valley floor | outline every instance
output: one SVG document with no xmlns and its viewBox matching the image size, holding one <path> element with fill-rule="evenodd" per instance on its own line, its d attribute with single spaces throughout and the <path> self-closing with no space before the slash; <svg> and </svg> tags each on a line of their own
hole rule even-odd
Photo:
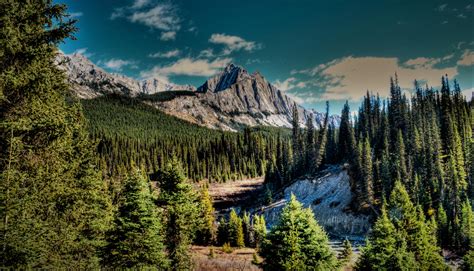
<svg viewBox="0 0 474 271">
<path fill-rule="evenodd" d="M 215 247 L 193 246 L 192 249 L 193 258 L 195 265 L 195 270 L 200 271 L 238 271 L 249 270 L 251 271 L 262 270 L 261 267 L 253 263 L 253 254 L 255 253 L 255 249 L 251 248 L 245 248 L 235 249 L 230 253 L 225 253 L 221 247 Z M 352 258 L 341 270 L 348 271 L 353 269 L 352 267 L 356 261 L 359 254 L 357 250 L 356 250 Z M 336 252 L 339 252 L 340 248 L 332 241 L 331 245 Z M 210 253 L 211 247 L 214 251 L 214 256 L 210 258 Z M 260 256 L 258 258 L 259 263 L 263 260 Z"/>
</svg>

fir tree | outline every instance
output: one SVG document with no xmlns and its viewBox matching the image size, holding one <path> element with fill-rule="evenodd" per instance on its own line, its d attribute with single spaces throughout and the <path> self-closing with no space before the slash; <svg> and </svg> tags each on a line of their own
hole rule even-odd
<svg viewBox="0 0 474 271">
<path fill-rule="evenodd" d="M 212 244 L 215 240 L 216 236 L 216 232 L 214 224 L 215 224 L 215 210 L 212 204 L 212 200 L 208 190 L 207 185 L 203 185 L 201 189 L 199 209 L 200 213 L 199 218 L 200 218 L 200 222 L 198 226 L 198 230 L 196 234 L 197 242 L 203 245 L 208 245 Z"/>
<path fill-rule="evenodd" d="M 217 244 L 219 245 L 223 245 L 223 244 L 228 242 L 229 241 L 229 237 L 228 224 L 223 216 L 219 220 L 217 234 Z"/>
<path fill-rule="evenodd" d="M 233 208 L 230 213 L 228 225 L 228 239 L 231 246 L 236 247 L 243 247 L 245 246 L 244 239 L 244 235 L 243 231 L 242 220 L 237 214 Z"/>
<path fill-rule="evenodd" d="M 72 266 L 79 269 L 97 269 L 99 262 L 97 252 L 105 243 L 104 233 L 109 227 L 112 217 L 110 201 L 96 164 L 94 148 L 85 129 L 86 123 L 81 107 L 75 100 L 70 98 L 65 76 L 54 63 L 58 51 L 56 46 L 75 32 L 75 21 L 67 18 L 65 5 L 40 0 L 24 2 L 0 0 L 0 35 L 0 143 L 0 265 L 5 268 L 24 269 L 62 269 Z"/>
<path fill-rule="evenodd" d="M 104 250 L 103 265 L 108 268 L 131 268 L 162 269 L 166 268 L 168 263 L 164 251 L 162 222 L 159 217 L 158 210 L 154 202 L 155 198 L 152 193 L 150 186 L 147 179 L 142 172 L 135 170 L 124 180 L 124 188 L 121 193 L 122 199 L 115 218 L 115 226 L 107 235 L 108 244 Z"/>
<path fill-rule="evenodd" d="M 175 160 L 173 163 L 169 163 L 164 170 L 160 172 L 158 181 L 161 189 L 160 199 L 165 205 L 165 211 L 167 219 L 167 230 L 166 237 L 168 252 L 171 262 L 171 268 L 174 270 L 187 270 L 191 269 L 191 258 L 189 252 L 189 248 L 194 236 L 194 231 L 197 227 L 196 226 L 198 210 L 198 195 L 193 191 L 192 187 L 186 180 L 178 163 Z"/>
<path fill-rule="evenodd" d="M 262 247 L 260 253 L 265 259 L 263 265 L 265 270 L 331 270 L 336 268 L 337 262 L 335 257 L 328 244 L 328 239 L 325 232 L 317 223 L 311 210 L 303 208 L 294 195 L 292 195 L 290 200 L 283 210 L 279 220 L 275 226 L 267 236 L 267 240 Z"/>
<path fill-rule="evenodd" d="M 413 254 L 407 251 L 405 240 L 397 232 L 395 227 L 388 217 L 386 211 L 382 209 L 382 214 L 377 220 L 367 241 L 365 247 L 362 251 L 362 254 L 357 264 L 356 270 L 415 270 L 418 268 Z"/>
<path fill-rule="evenodd" d="M 252 225 L 254 237 L 255 246 L 257 250 L 258 251 L 261 247 L 265 239 L 266 239 L 267 231 L 264 215 L 256 215 L 256 213 L 253 217 L 252 221 Z"/>
</svg>

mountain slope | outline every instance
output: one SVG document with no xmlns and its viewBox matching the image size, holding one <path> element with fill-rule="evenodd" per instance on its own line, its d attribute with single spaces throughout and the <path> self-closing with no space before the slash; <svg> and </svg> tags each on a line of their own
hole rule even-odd
<svg viewBox="0 0 474 271">
<path fill-rule="evenodd" d="M 255 126 L 259 125 L 283 127 L 291 127 L 292 111 L 294 101 L 270 83 L 258 72 L 251 74 L 241 67 L 230 63 L 221 73 L 208 79 L 203 85 L 199 87 L 193 96 L 182 96 L 163 102 L 149 103 L 168 113 L 208 127 L 234 131 L 242 126 Z M 301 126 L 303 126 L 310 114 L 313 114 L 317 126 L 322 125 L 324 114 L 317 112 L 311 112 L 298 105 Z M 338 125 L 340 119 L 336 116 L 330 116 L 330 124 Z"/>
<path fill-rule="evenodd" d="M 162 82 L 156 79 L 146 80 L 137 80 L 120 75 L 108 73 L 80 54 L 66 55 L 60 53 L 58 57 L 58 64 L 67 74 L 73 90 L 81 99 L 89 99 L 109 94 L 117 94 L 128 97 L 135 97 L 150 105 L 167 113 L 190 122 L 210 128 L 235 131 L 245 126 L 262 126 L 291 127 L 291 115 L 294 101 L 270 83 L 258 72 L 251 74 L 241 67 L 231 64 L 226 67 L 221 73 L 208 79 L 204 84 L 197 89 L 189 85 L 181 86 Z M 310 114 L 314 115 L 316 127 L 322 124 L 325 115 L 318 112 L 311 112 L 298 105 L 301 126 L 303 126 Z M 336 116 L 331 116 L 330 123 L 338 125 L 340 119 Z M 181 96 L 177 90 L 185 90 Z M 175 91 L 173 95 L 169 93 Z"/>
<path fill-rule="evenodd" d="M 173 90 L 189 90 L 194 91 L 195 87 L 188 85 L 182 86 L 170 83 L 163 82 L 157 79 L 137 80 L 118 74 L 114 74 L 108 73 L 93 63 L 87 58 L 80 54 L 65 55 L 64 53 L 60 52 L 57 57 L 57 62 L 60 68 L 64 70 L 68 76 L 68 78 L 73 90 L 79 98 L 85 99 L 89 99 L 108 94 L 118 94 L 132 97 L 142 94 L 151 94 Z"/>
</svg>

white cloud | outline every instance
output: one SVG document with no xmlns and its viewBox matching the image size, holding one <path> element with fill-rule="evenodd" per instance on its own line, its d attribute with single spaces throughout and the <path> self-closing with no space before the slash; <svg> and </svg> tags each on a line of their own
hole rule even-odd
<svg viewBox="0 0 474 271">
<path fill-rule="evenodd" d="M 79 54 L 84 56 L 85 57 L 89 58 L 95 54 L 88 52 L 88 48 L 78 48 L 80 49 L 76 49 L 72 54 Z"/>
<path fill-rule="evenodd" d="M 466 49 L 457 63 L 457 65 L 464 66 L 470 66 L 474 64 L 474 51 L 467 50 Z"/>
<path fill-rule="evenodd" d="M 137 9 L 144 7 L 149 4 L 150 4 L 150 0 L 135 0 L 132 6 L 132 8 Z"/>
<path fill-rule="evenodd" d="M 202 50 L 199 54 L 198 58 L 211 58 L 215 56 L 213 50 L 211 48 L 207 48 L 209 49 Z"/>
<path fill-rule="evenodd" d="M 170 31 L 166 32 L 162 32 L 161 35 L 160 40 L 164 41 L 175 40 L 177 32 L 175 31 Z"/>
<path fill-rule="evenodd" d="M 113 20 L 119 18 L 125 18 L 130 22 L 142 24 L 151 28 L 163 31 L 161 35 L 161 40 L 170 40 L 175 39 L 176 33 L 181 27 L 181 20 L 177 14 L 177 7 L 169 3 L 159 3 L 149 0 L 135 0 L 131 6 L 116 8 L 111 15 L 110 19 Z"/>
<path fill-rule="evenodd" d="M 466 15 L 462 14 L 458 14 L 458 16 L 457 17 L 462 19 L 466 19 L 468 17 Z"/>
<path fill-rule="evenodd" d="M 449 4 L 442 4 L 440 5 L 439 5 L 437 9 L 440 11 L 444 11 L 448 5 Z"/>
<path fill-rule="evenodd" d="M 170 58 L 175 57 L 179 55 L 180 55 L 181 51 L 177 49 L 176 49 L 165 52 L 160 52 L 154 53 L 149 55 L 150 58 Z"/>
<path fill-rule="evenodd" d="M 241 37 L 223 34 L 212 34 L 209 40 L 209 42 L 216 44 L 224 45 L 225 47 L 223 51 L 223 55 L 228 55 L 233 52 L 242 50 L 250 52 L 261 48 L 261 45 L 253 41 L 247 41 Z"/>
<path fill-rule="evenodd" d="M 175 7 L 169 4 L 159 4 L 151 8 L 146 10 L 133 12 L 128 18 L 131 22 L 135 22 L 140 23 L 153 28 L 166 31 L 179 30 L 180 26 L 179 27 L 180 20 L 177 16 Z"/>
<path fill-rule="evenodd" d="M 72 18 L 77 18 L 83 16 L 83 12 L 73 12 L 68 15 Z"/>
<path fill-rule="evenodd" d="M 208 77 L 216 74 L 225 66 L 233 60 L 230 58 L 218 58 L 213 60 L 201 59 L 197 59 L 186 57 L 187 58 L 182 58 L 171 64 L 164 66 L 156 66 L 151 69 L 140 73 L 141 77 L 146 78 L 168 78 L 169 76 L 178 75 L 197 76 Z"/>
<path fill-rule="evenodd" d="M 333 60 L 324 64 L 319 65 L 311 69 L 299 71 L 293 71 L 292 74 L 305 74 L 314 77 L 310 84 L 325 90 L 319 100 L 341 99 L 357 100 L 365 94 L 367 90 L 377 92 L 384 97 L 388 96 L 389 90 L 388 86 L 390 77 L 397 73 L 401 88 L 408 89 L 412 88 L 414 79 L 426 82 L 435 86 L 439 85 L 440 76 L 447 74 L 451 77 L 457 75 L 457 67 L 437 68 L 435 65 L 446 59 L 452 58 L 452 56 L 447 56 L 439 59 L 433 58 L 417 58 L 401 63 L 398 58 L 392 57 L 356 57 L 351 56 Z"/>
<path fill-rule="evenodd" d="M 272 84 L 278 89 L 282 91 L 286 91 L 294 88 L 297 86 L 295 81 L 298 80 L 294 77 L 290 77 L 283 81 L 277 80 Z"/>
<path fill-rule="evenodd" d="M 103 61 L 103 65 L 108 68 L 115 71 L 121 71 L 124 67 L 129 66 L 133 68 L 136 68 L 136 62 L 134 61 L 118 59 L 113 58 L 104 62 Z"/>
</svg>

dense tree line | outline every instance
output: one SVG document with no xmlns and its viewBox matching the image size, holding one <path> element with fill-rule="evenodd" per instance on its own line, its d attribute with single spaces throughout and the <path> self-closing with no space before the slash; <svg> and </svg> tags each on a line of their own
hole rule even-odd
<svg viewBox="0 0 474 271">
<path fill-rule="evenodd" d="M 278 137 L 275 153 L 267 162 L 268 166 L 265 176 L 265 181 L 273 190 L 277 190 L 288 185 L 296 179 L 302 176 L 316 173 L 326 161 L 336 162 L 334 158 L 329 154 L 328 149 L 336 144 L 335 132 L 335 128 L 328 123 L 329 117 L 329 104 L 326 102 L 326 111 L 324 120 L 320 127 L 314 127 L 314 122 L 312 114 L 307 119 L 304 130 L 299 123 L 300 119 L 296 104 L 294 104 L 292 112 L 292 131 L 290 140 L 280 137 Z"/>
<path fill-rule="evenodd" d="M 396 181 L 400 181 L 407 189 L 411 201 L 422 209 L 424 215 L 437 220 L 439 242 L 443 247 L 466 252 L 472 244 L 473 240 L 472 230 L 465 227 L 472 227 L 472 208 L 468 208 L 472 199 L 473 138 L 472 105 L 465 100 L 457 83 L 451 88 L 447 77 L 443 77 L 440 92 L 427 87 L 421 88 L 416 81 L 414 93 L 409 100 L 402 92 L 395 77 L 390 86 L 390 99 L 386 103 L 368 93 L 363 102 L 356 119 L 352 121 L 348 115 L 349 109 L 347 105 L 343 111 L 339 139 L 339 155 L 340 159 L 351 163 L 352 186 L 356 198 L 355 203 L 358 209 L 370 208 L 380 209 L 384 199 L 388 199 Z"/>
<path fill-rule="evenodd" d="M 260 176 L 264 175 L 268 161 L 272 158 L 278 146 L 290 144 L 284 139 L 288 138 L 289 133 L 284 129 L 264 127 L 246 128 L 239 133 L 214 130 L 194 125 L 165 114 L 160 111 L 142 103 L 141 101 L 117 96 L 109 96 L 96 99 L 83 101 L 85 114 L 89 121 L 92 137 L 99 142 L 98 151 L 103 167 L 107 176 L 113 176 L 122 175 L 130 169 L 132 163 L 143 165 L 146 171 L 151 174 L 161 169 L 175 156 L 184 167 L 186 177 L 194 180 L 208 179 L 210 182 L 234 180 Z"/>
</svg>

